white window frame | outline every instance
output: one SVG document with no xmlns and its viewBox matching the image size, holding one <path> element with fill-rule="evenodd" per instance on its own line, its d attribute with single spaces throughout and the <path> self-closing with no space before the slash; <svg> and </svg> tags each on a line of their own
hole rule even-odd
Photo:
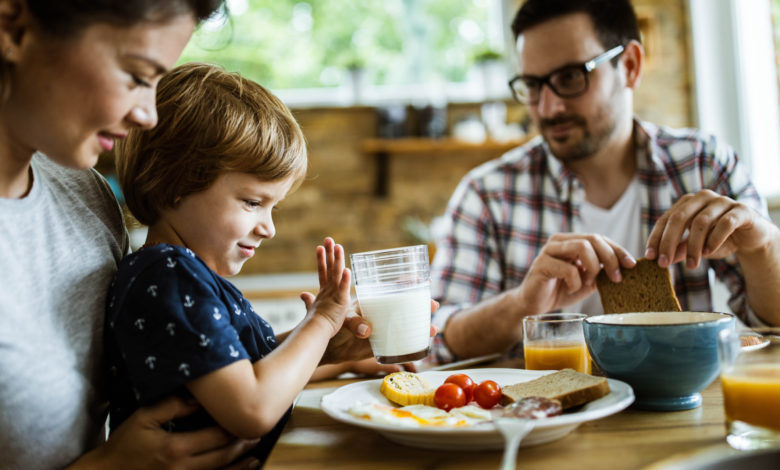
<svg viewBox="0 0 780 470">
<path fill-rule="evenodd" d="M 696 121 L 696 126 L 729 142 L 747 164 L 754 182 L 760 193 L 769 198 L 771 206 L 780 203 L 780 112 L 778 102 L 777 71 L 775 61 L 774 41 L 769 0 L 690 0 L 688 9 L 692 33 Z"/>
</svg>

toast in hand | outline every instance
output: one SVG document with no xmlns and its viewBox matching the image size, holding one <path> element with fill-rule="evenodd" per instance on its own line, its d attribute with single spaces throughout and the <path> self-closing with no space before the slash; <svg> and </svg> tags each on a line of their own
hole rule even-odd
<svg viewBox="0 0 780 470">
<path fill-rule="evenodd" d="M 596 281 L 604 313 L 652 312 L 681 311 L 681 307 L 674 291 L 669 270 L 660 267 L 655 260 L 639 259 L 635 267 L 630 269 L 620 268 L 623 279 L 620 283 L 612 282 L 603 270 L 598 275 Z"/>
<path fill-rule="evenodd" d="M 502 404 L 507 404 L 518 401 L 526 397 L 536 396 L 559 401 L 563 409 L 569 408 L 595 400 L 608 394 L 611 390 L 605 377 L 596 377 L 569 369 L 564 369 L 527 382 L 523 382 L 502 387 Z"/>
</svg>

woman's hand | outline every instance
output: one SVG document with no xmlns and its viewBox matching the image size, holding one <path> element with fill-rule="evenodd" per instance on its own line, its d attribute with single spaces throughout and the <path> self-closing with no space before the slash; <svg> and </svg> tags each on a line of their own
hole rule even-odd
<svg viewBox="0 0 780 470">
<path fill-rule="evenodd" d="M 226 467 L 237 458 L 256 446 L 258 441 L 239 440 L 217 427 L 207 428 L 192 432 L 170 433 L 162 428 L 163 424 L 175 418 L 189 415 L 198 408 L 198 404 L 189 404 L 180 398 L 170 397 L 152 406 L 139 409 L 134 413 L 113 432 L 106 443 L 83 456 L 67 469 L 82 469 L 101 468 L 122 469 L 160 469 L 205 470 L 222 468 L 239 469 L 259 468 L 260 462 L 253 458 L 247 458 L 236 464 Z"/>
<path fill-rule="evenodd" d="M 373 356 L 368 339 L 371 332 L 371 325 L 361 316 L 358 304 L 356 300 L 353 304 L 353 312 L 348 315 L 339 331 L 330 340 L 320 364 L 328 364 L 364 359 Z M 300 297 L 304 302 L 308 311 L 316 297 L 308 292 L 303 292 Z M 438 302 L 431 300 L 431 311 L 434 312 L 439 306 Z M 436 336 L 437 329 L 431 324 L 430 337 Z"/>
</svg>

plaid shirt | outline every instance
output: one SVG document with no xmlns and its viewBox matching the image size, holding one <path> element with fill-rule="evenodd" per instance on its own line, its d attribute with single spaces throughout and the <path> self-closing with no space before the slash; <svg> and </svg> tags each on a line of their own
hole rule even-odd
<svg viewBox="0 0 780 470">
<path fill-rule="evenodd" d="M 445 236 L 437 242 L 437 249 L 432 268 L 432 296 L 442 304 L 432 319 L 442 332 L 449 318 L 461 309 L 520 285 L 543 246 L 553 234 L 572 231 L 573 223 L 585 198 L 585 192 L 579 180 L 552 155 L 540 136 L 528 143 L 474 169 L 463 178 L 449 202 L 443 223 Z M 682 195 L 708 189 L 742 202 L 768 218 L 766 203 L 759 195 L 733 149 L 713 137 L 692 129 L 673 129 L 661 127 L 634 119 L 634 134 L 637 163 L 637 178 L 641 188 L 641 214 L 643 243 L 645 243 L 654 224 Z M 672 272 L 676 293 L 684 310 L 711 311 L 710 270 L 730 289 L 729 307 L 746 323 L 760 323 L 748 306 L 744 277 L 733 256 L 723 260 L 703 260 L 697 269 L 688 269 L 681 263 L 674 264 Z M 433 341 L 433 353 L 428 360 L 441 363 L 459 359 L 448 350 L 440 332 Z M 512 356 L 520 355 L 522 351 L 519 342 L 507 353 Z"/>
</svg>

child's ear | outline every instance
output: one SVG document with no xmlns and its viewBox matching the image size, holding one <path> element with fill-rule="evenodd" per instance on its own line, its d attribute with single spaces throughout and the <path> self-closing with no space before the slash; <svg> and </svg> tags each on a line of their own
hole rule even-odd
<svg viewBox="0 0 780 470">
<path fill-rule="evenodd" d="M 4 62 L 16 62 L 19 58 L 23 36 L 29 31 L 29 13 L 23 0 L 0 0 L 0 53 Z"/>
</svg>

